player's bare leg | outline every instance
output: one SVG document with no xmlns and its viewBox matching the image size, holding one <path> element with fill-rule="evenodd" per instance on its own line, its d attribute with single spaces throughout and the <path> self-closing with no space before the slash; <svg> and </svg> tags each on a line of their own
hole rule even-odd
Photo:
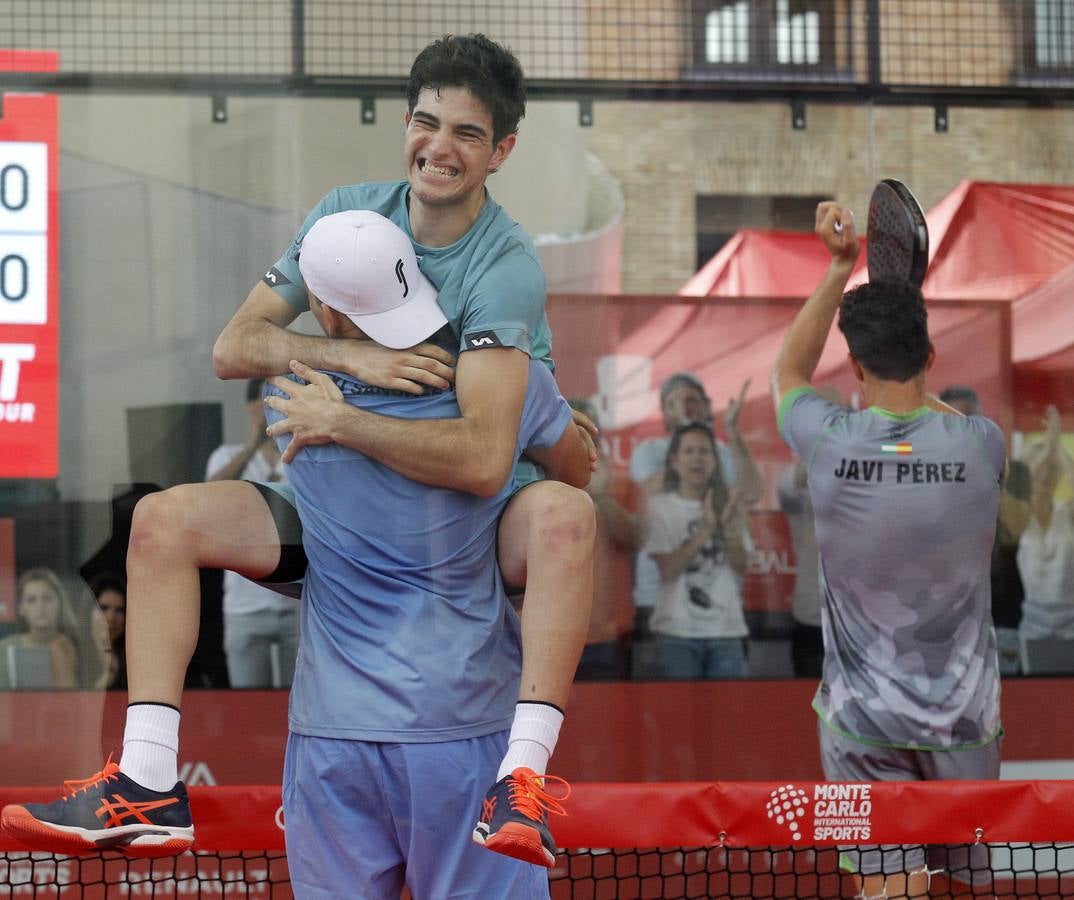
<svg viewBox="0 0 1074 900">
<path fill-rule="evenodd" d="M 593 546 L 595 534 L 595 518 L 591 498 L 583 491 L 555 481 L 542 481 L 524 488 L 511 500 L 501 519 L 498 536 L 498 559 L 505 584 L 525 586 L 522 620 L 523 657 L 519 700 L 550 703 L 564 710 L 588 631 L 593 587 Z"/>
<path fill-rule="evenodd" d="M 274 519 L 259 491 L 248 483 L 235 481 L 181 486 L 142 498 L 135 510 L 128 553 L 127 638 L 129 701 L 122 759 L 118 765 L 109 760 L 100 773 L 82 782 L 68 782 L 66 795 L 51 804 L 12 804 L 2 811 L 3 830 L 35 850 L 76 853 L 111 848 L 131 856 L 164 856 L 189 849 L 195 836 L 186 792 L 177 775 L 179 707 L 186 670 L 197 642 L 200 618 L 200 568 L 225 568 L 253 577 L 265 577 L 275 570 L 281 553 Z M 111 816 L 101 820 L 100 809 L 113 809 Z"/>
<path fill-rule="evenodd" d="M 592 559 L 596 520 L 590 497 L 583 491 L 555 481 L 541 481 L 520 491 L 510 502 L 501 519 L 498 537 L 498 557 L 505 583 L 526 586 L 521 618 L 523 654 L 520 693 L 508 749 L 474 832 L 475 840 L 493 850 L 549 867 L 555 863 L 555 844 L 547 825 L 547 812 L 563 812 L 558 800 L 545 793 L 547 764 L 556 744 L 574 674 L 584 646 L 589 623 L 593 581 Z"/>
<path fill-rule="evenodd" d="M 128 596 L 127 631 L 128 702 L 133 703 L 153 702 L 179 707 L 185 675 L 197 642 L 200 619 L 200 568 L 227 569 L 252 578 L 267 577 L 276 567 L 280 557 L 279 537 L 271 514 L 258 489 L 244 481 L 222 481 L 202 484 L 183 485 L 144 497 L 135 508 L 127 557 Z"/>
</svg>

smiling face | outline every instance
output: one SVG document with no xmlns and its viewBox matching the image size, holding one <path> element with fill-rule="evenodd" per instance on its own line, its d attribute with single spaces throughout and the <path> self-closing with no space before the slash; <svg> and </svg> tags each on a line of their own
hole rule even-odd
<svg viewBox="0 0 1074 900">
<path fill-rule="evenodd" d="M 484 202 L 484 186 L 487 177 L 501 166 L 513 148 L 516 138 L 511 134 L 494 145 L 492 116 L 486 107 L 465 87 L 447 87 L 422 89 L 413 108 L 407 115 L 404 157 L 412 199 L 429 208 L 455 207 L 474 221 Z"/>
<path fill-rule="evenodd" d="M 35 636 L 48 636 L 58 631 L 60 615 L 60 598 L 46 580 L 32 579 L 24 584 L 18 602 L 18 613 L 26 623 L 28 632 Z"/>
</svg>

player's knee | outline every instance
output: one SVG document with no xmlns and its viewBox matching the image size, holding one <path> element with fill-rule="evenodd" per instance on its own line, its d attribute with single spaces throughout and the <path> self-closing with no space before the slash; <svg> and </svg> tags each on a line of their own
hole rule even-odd
<svg viewBox="0 0 1074 900">
<path fill-rule="evenodd" d="M 592 549 L 596 529 L 594 508 L 591 498 L 582 490 L 557 482 L 550 482 L 540 495 L 534 497 L 534 507 L 530 512 L 536 526 L 531 533 L 536 536 L 538 548 L 550 553 L 589 553 Z"/>
<path fill-rule="evenodd" d="M 140 499 L 136 505 L 133 516 L 128 549 L 128 559 L 149 559 L 173 556 L 185 530 L 184 512 L 183 505 L 170 490 L 150 494 Z"/>
</svg>

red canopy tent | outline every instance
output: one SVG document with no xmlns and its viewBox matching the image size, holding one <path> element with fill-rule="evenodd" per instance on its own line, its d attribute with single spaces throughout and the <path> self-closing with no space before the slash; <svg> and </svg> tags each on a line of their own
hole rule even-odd
<svg viewBox="0 0 1074 900">
<path fill-rule="evenodd" d="M 929 300 L 994 300 L 1008 303 L 1011 307 L 1014 426 L 1035 431 L 1045 406 L 1053 402 L 1067 414 L 1074 414 L 1074 272 L 1074 186 L 991 183 L 964 181 L 927 213 L 930 235 L 930 267 L 922 289 Z M 807 296 L 827 266 L 827 255 L 819 241 L 811 234 L 746 229 L 740 232 L 680 290 L 680 294 L 704 296 Z M 984 397 L 991 414 L 1005 418 L 989 399 L 1002 402 L 1003 396 Z M 967 371 L 957 380 L 979 387 L 974 373 Z M 860 264 L 851 283 L 860 283 L 867 275 Z M 936 371 L 930 383 L 941 385 L 944 372 Z"/>
</svg>

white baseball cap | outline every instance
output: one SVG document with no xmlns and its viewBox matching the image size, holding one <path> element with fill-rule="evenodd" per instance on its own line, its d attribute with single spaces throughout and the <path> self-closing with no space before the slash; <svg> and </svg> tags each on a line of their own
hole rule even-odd
<svg viewBox="0 0 1074 900">
<path fill-rule="evenodd" d="M 412 244 L 406 234 L 390 220 L 372 211 L 352 210 L 324 216 L 316 221 L 304 238 L 298 260 L 301 273 L 308 289 L 321 303 L 345 315 L 374 341 L 394 349 L 403 349 L 424 341 L 448 323 L 437 302 L 437 290 L 419 270 Z"/>
</svg>

